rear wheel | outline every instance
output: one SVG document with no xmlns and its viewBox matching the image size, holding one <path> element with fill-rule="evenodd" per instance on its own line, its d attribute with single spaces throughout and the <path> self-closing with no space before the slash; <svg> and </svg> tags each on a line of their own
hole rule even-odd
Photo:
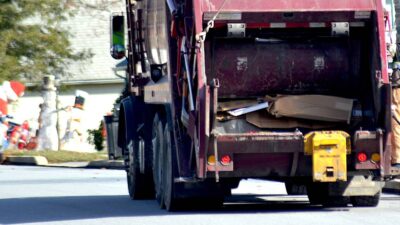
<svg viewBox="0 0 400 225">
<path fill-rule="evenodd" d="M 153 175 L 155 194 L 156 199 L 162 209 L 164 205 L 163 198 L 163 188 L 162 190 L 163 185 L 162 180 L 163 182 L 163 169 L 162 171 L 163 166 L 162 161 L 163 163 L 163 153 L 165 148 L 164 133 L 164 126 L 165 124 L 160 116 L 157 114 L 154 119 L 153 123 L 152 138 L 153 152 L 154 150 L 153 159 Z"/>
<path fill-rule="evenodd" d="M 325 189 L 324 185 L 313 183 L 309 183 L 307 186 L 307 194 L 309 201 L 311 205 L 322 205 L 324 202 L 325 197 L 326 199 L 325 192 L 326 192 Z"/>
<path fill-rule="evenodd" d="M 380 193 L 375 194 L 377 195 L 371 196 L 353 196 L 350 198 L 351 202 L 354 207 L 375 207 L 379 204 L 380 198 Z"/>
<path fill-rule="evenodd" d="M 126 163 L 128 164 L 127 175 L 127 181 L 129 194 L 131 198 L 136 200 L 143 199 L 150 199 L 154 198 L 154 192 L 152 188 L 151 188 L 153 184 L 152 179 L 145 170 L 144 173 L 141 173 L 140 168 L 140 151 L 144 151 L 144 140 L 140 139 L 138 140 L 132 140 L 127 147 L 128 151 L 128 158 Z M 142 150 L 139 148 L 143 148 Z"/>
<path fill-rule="evenodd" d="M 311 205 L 322 205 L 325 207 L 345 207 L 347 206 L 349 202 L 349 198 L 345 196 L 341 196 L 337 195 L 333 196 L 329 195 L 329 184 L 327 183 L 311 183 L 307 185 L 307 195 L 309 199 Z"/>
<path fill-rule="evenodd" d="M 211 184 L 205 186 L 207 187 L 200 188 L 199 191 L 203 193 L 204 193 L 203 196 L 193 198 L 188 200 L 189 204 L 188 204 L 189 206 L 191 202 L 195 203 L 197 208 L 202 209 L 218 209 L 222 207 L 224 202 L 224 192 L 223 188 L 218 187 L 215 183 Z"/>
<path fill-rule="evenodd" d="M 349 197 L 341 196 L 328 196 L 324 203 L 323 204 L 324 207 L 347 207 L 350 200 Z"/>
<path fill-rule="evenodd" d="M 174 153 L 174 145 L 170 129 L 167 123 L 164 130 L 164 149 L 163 160 L 162 183 L 163 199 L 165 207 L 168 211 L 173 211 L 179 209 L 181 204 L 179 200 L 176 195 L 177 190 L 177 186 L 173 179 L 177 176 L 177 164 L 176 157 Z"/>
<path fill-rule="evenodd" d="M 287 181 L 286 183 L 285 181 L 285 187 L 288 195 L 306 195 L 307 193 L 306 186 L 301 184 L 296 183 Z"/>
</svg>

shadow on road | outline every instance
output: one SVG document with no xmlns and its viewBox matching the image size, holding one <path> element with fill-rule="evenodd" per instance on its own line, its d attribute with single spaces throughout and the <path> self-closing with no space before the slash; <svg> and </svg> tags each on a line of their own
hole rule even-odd
<svg viewBox="0 0 400 225">
<path fill-rule="evenodd" d="M 67 196 L 65 197 L 45 197 L 23 198 L 0 199 L 0 224 L 30 223 L 37 222 L 64 221 L 86 219 L 90 219 L 110 217 L 133 216 L 147 216 L 161 214 L 165 214 L 165 212 L 157 209 L 156 203 L 153 201 L 132 201 L 126 196 Z"/>
<path fill-rule="evenodd" d="M 345 208 L 327 209 L 309 205 L 307 201 L 300 200 L 289 200 L 267 201 L 260 199 L 260 196 L 236 196 L 229 199 L 222 208 L 214 210 L 194 210 L 170 213 L 160 209 L 154 200 L 140 201 L 131 201 L 126 195 L 121 196 L 82 196 L 48 197 L 0 199 L 0 224 L 32 223 L 37 222 L 48 222 L 103 218 L 122 217 L 149 216 L 166 216 L 181 215 L 208 214 L 251 213 L 276 213 L 338 211 L 349 210 Z"/>
</svg>

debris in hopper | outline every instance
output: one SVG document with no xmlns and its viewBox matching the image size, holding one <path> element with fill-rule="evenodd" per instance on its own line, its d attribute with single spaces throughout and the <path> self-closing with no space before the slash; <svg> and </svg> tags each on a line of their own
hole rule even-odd
<svg viewBox="0 0 400 225">
<path fill-rule="evenodd" d="M 252 112 L 257 111 L 259 110 L 268 108 L 269 104 L 268 102 L 264 102 L 256 105 L 251 106 L 228 111 L 229 114 L 233 116 L 239 116 Z"/>
<path fill-rule="evenodd" d="M 353 105 L 354 100 L 345 98 L 331 96 L 319 95 L 300 95 L 296 96 L 286 96 L 280 97 L 275 101 L 271 104 L 268 110 L 271 114 L 277 117 L 289 117 L 303 119 L 323 121 L 332 122 L 344 122 L 349 123 L 351 118 Z"/>
<path fill-rule="evenodd" d="M 258 112 L 253 112 L 246 115 L 246 121 L 251 124 L 259 128 L 264 129 L 283 129 L 300 128 L 317 129 L 330 128 L 335 126 L 337 124 L 330 122 L 326 122 L 307 120 L 302 119 L 290 118 L 285 117 L 277 118 L 271 115 L 265 111 L 256 111 Z"/>
<path fill-rule="evenodd" d="M 223 112 L 232 110 L 236 109 L 249 107 L 255 105 L 259 103 L 260 102 L 255 99 L 250 99 L 252 100 L 233 100 L 221 102 L 218 102 L 218 110 L 219 112 Z"/>
</svg>

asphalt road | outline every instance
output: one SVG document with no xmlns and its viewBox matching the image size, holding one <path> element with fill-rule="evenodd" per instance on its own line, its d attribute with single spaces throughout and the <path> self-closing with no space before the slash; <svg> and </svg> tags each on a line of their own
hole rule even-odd
<svg viewBox="0 0 400 225">
<path fill-rule="evenodd" d="M 222 209 L 211 211 L 193 211 L 169 213 L 160 209 L 154 201 L 131 201 L 127 195 L 125 176 L 124 171 L 115 170 L 69 169 L 41 167 L 11 166 L 0 166 L 0 224 L 105 224 L 109 225 L 116 224 L 121 225 L 125 224 L 140 225 L 153 224 L 167 225 L 230 224 L 244 224 L 248 225 L 269 224 L 346 225 L 388 224 L 392 225 L 400 223 L 400 195 L 384 194 L 380 204 L 377 208 L 331 208 L 327 209 L 309 205 L 306 196 L 293 197 L 286 195 L 283 184 L 279 183 L 254 180 L 248 180 L 241 183 L 238 189 L 234 190 L 234 196 L 227 201 Z"/>
</svg>

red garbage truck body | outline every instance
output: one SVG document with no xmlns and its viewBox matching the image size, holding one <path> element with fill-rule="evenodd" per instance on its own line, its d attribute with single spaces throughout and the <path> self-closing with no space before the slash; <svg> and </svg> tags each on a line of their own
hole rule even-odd
<svg viewBox="0 0 400 225">
<path fill-rule="evenodd" d="M 127 49 L 120 47 L 126 42 L 112 38 L 111 54 L 116 58 L 127 56 L 127 82 L 129 95 L 121 101 L 118 142 L 124 153 L 129 192 L 132 199 L 156 198 L 160 205 L 170 210 L 179 209 L 184 202 L 210 204 L 220 204 L 241 179 L 254 178 L 284 181 L 289 194 L 307 194 L 312 204 L 334 205 L 375 206 L 379 203 L 382 181 L 390 176 L 390 147 L 391 88 L 387 71 L 384 16 L 381 0 L 277 0 L 273 1 L 255 0 L 250 1 L 230 0 L 126 0 L 126 22 L 120 14 L 112 17 L 113 36 L 123 32 L 127 33 Z"/>
</svg>

